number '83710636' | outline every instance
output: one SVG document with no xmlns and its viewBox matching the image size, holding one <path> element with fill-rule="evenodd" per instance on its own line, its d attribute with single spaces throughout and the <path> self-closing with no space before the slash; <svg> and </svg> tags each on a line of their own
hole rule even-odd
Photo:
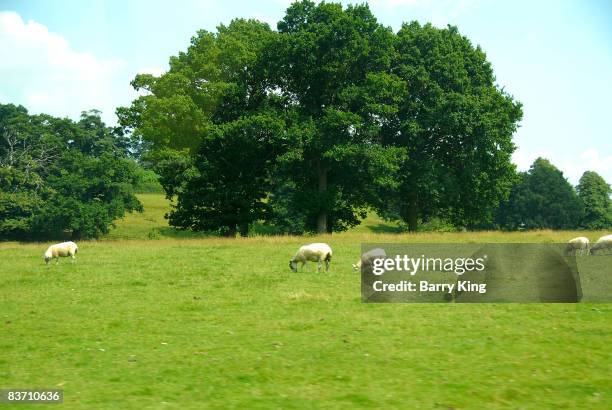
<svg viewBox="0 0 612 410">
<path fill-rule="evenodd" d="M 0 403 L 17 403 L 21 402 L 26 403 L 44 402 L 49 403 L 59 403 L 63 402 L 63 390 L 55 389 L 2 389 L 0 396 Z"/>
</svg>

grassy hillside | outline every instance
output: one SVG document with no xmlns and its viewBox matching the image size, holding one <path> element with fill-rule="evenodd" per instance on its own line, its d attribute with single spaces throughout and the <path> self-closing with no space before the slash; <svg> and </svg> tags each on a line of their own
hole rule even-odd
<svg viewBox="0 0 612 410">
<path fill-rule="evenodd" d="M 80 242 L 78 261 L 46 266 L 41 259 L 45 244 L 0 243 L 0 388 L 21 387 L 64 388 L 64 408 L 186 409 L 215 408 L 439 408 L 444 409 L 559 408 L 612 409 L 611 304 L 363 304 L 360 299 L 360 277 L 351 268 L 363 241 L 460 242 L 555 242 L 577 233 L 547 231 L 509 234 L 496 232 L 462 233 L 383 234 L 367 228 L 382 223 L 372 217 L 360 230 L 320 237 L 187 238 L 167 227 L 163 215 L 168 206 L 161 195 L 140 195 L 147 212 L 127 216 L 105 240 Z M 304 241 L 329 241 L 335 254 L 330 273 L 290 272 L 287 261 Z M 600 233 L 588 232 L 592 239 Z"/>
<path fill-rule="evenodd" d="M 145 193 L 136 195 L 145 208 L 143 213 L 134 212 L 126 214 L 125 217 L 115 222 L 116 227 L 103 239 L 158 239 L 164 237 L 174 238 L 189 237 L 200 237 L 204 235 L 191 232 L 178 230 L 169 226 L 167 220 L 163 217 L 170 209 L 170 204 L 163 194 L 159 193 Z"/>
</svg>

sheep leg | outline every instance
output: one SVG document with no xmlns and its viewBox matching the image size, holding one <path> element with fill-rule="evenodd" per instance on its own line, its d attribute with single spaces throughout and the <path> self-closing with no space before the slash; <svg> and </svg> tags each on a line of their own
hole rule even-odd
<svg viewBox="0 0 612 410">
<path fill-rule="evenodd" d="M 317 273 L 319 273 L 321 268 L 321 263 L 320 258 L 317 262 Z"/>
<path fill-rule="evenodd" d="M 330 263 L 327 259 L 325 262 L 326 268 L 326 272 L 328 272 L 330 264 Z"/>
</svg>

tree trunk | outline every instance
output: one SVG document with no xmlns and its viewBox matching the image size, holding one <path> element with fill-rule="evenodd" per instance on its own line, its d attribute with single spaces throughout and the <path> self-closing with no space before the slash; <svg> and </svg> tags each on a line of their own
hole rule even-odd
<svg viewBox="0 0 612 410">
<path fill-rule="evenodd" d="M 224 236 L 229 237 L 235 237 L 236 235 L 237 229 L 236 224 L 231 225 L 227 226 L 227 231 L 225 231 Z"/>
<path fill-rule="evenodd" d="M 408 201 L 407 218 L 409 232 L 413 233 L 417 231 L 418 227 L 417 223 L 418 215 L 418 201 L 417 194 L 416 193 L 409 195 Z"/>
<path fill-rule="evenodd" d="M 71 234 L 71 238 L 73 241 L 78 240 L 80 240 L 82 236 L 82 234 L 80 230 L 73 230 Z"/>
<path fill-rule="evenodd" d="M 317 163 L 318 183 L 318 192 L 321 194 L 325 193 L 327 190 L 327 170 L 322 165 L 320 159 Z M 327 215 L 326 204 L 324 208 L 323 206 L 319 211 L 317 219 L 317 233 L 322 234 L 327 233 Z M 320 195 L 322 197 L 325 195 Z"/>
<path fill-rule="evenodd" d="M 240 236 L 243 237 L 247 237 L 248 235 L 248 224 L 246 223 L 242 224 L 241 224 L 239 228 Z"/>
</svg>

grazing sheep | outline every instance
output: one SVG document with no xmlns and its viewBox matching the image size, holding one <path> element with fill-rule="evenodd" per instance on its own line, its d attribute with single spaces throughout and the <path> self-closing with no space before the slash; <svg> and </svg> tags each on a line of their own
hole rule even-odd
<svg viewBox="0 0 612 410">
<path fill-rule="evenodd" d="M 355 271 L 360 270 L 362 266 L 366 267 L 370 267 L 373 263 L 374 260 L 379 259 L 385 259 L 387 255 L 384 249 L 380 248 L 374 248 L 362 254 L 360 259 L 356 263 L 352 265 Z"/>
<path fill-rule="evenodd" d="M 44 255 L 44 261 L 48 264 L 51 259 L 56 258 L 56 264 L 59 263 L 59 257 L 66 257 L 70 256 L 74 262 L 75 256 L 78 250 L 77 245 L 73 242 L 64 242 L 58 244 L 52 245 L 48 248 Z"/>
<path fill-rule="evenodd" d="M 311 244 L 300 247 L 294 257 L 290 260 L 289 265 L 292 271 L 297 272 L 297 267 L 298 263 L 302 263 L 302 269 L 308 261 L 317 262 L 317 272 L 319 272 L 321 267 L 321 262 L 325 260 L 326 272 L 328 271 L 332 256 L 332 250 L 330 246 L 324 243 L 313 243 Z"/>
<path fill-rule="evenodd" d="M 567 244 L 566 251 L 567 254 L 574 254 L 574 255 L 578 254 L 583 255 L 584 253 L 589 254 L 589 239 L 585 237 L 575 237 L 577 238 L 570 239 Z"/>
<path fill-rule="evenodd" d="M 599 238 L 591 248 L 591 254 L 595 254 L 596 251 L 602 251 L 608 249 L 608 250 L 612 249 L 612 235 L 607 235 Z"/>
</svg>

